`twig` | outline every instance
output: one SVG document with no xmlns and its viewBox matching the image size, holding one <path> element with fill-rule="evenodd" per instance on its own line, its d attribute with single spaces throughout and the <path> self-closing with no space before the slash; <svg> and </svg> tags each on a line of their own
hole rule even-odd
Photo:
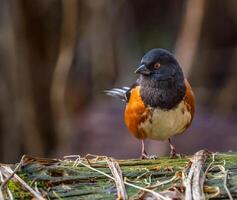
<svg viewBox="0 0 237 200">
<path fill-rule="evenodd" d="M 196 163 L 193 163 L 197 166 L 194 166 L 194 171 L 192 185 L 193 198 L 194 200 L 198 200 L 205 199 L 205 195 L 203 189 L 205 177 L 202 170 L 203 165 L 205 162 L 208 156 L 208 153 L 205 151 L 200 151 L 202 152 L 198 152 L 201 156 L 201 158 L 196 158 Z"/>
<path fill-rule="evenodd" d="M 57 192 L 53 191 L 54 196 L 58 199 L 61 200 L 63 200 L 58 194 Z"/>
<path fill-rule="evenodd" d="M 137 177 L 135 178 L 138 180 L 144 176 L 151 173 L 148 169 L 145 168 L 146 172 L 145 172 Z"/>
<path fill-rule="evenodd" d="M 224 189 L 225 189 L 230 200 L 233 200 L 233 198 L 227 186 L 228 174 L 228 170 L 225 169 L 225 161 L 225 159 L 223 164 L 224 166 L 220 165 L 216 165 L 209 169 L 219 168 L 219 170 L 223 173 L 224 177 L 223 180 L 224 178 L 224 184 L 223 182 Z M 220 176 L 221 179 L 223 176 Z"/>
<path fill-rule="evenodd" d="M 12 178 L 14 175 L 19 169 L 23 164 L 25 156 L 24 154 L 21 159 L 21 160 L 13 171 L 8 178 L 5 179 L 2 183 L 0 187 L 0 190 L 3 190 L 4 186 L 7 184 L 10 179 L 12 179 Z"/>
<path fill-rule="evenodd" d="M 158 193 L 152 190 L 138 186 L 125 181 L 124 180 L 124 184 L 140 190 L 145 191 L 152 194 L 157 198 L 160 198 L 162 200 L 172 200 L 169 198 L 165 197 Z M 115 181 L 115 178 L 105 173 L 104 172 L 90 166 L 82 162 L 82 160 L 80 156 L 75 156 L 78 158 L 75 161 L 75 166 L 78 166 L 80 164 L 87 168 L 97 172 Z M 72 159 L 72 156 L 67 156 L 67 158 L 71 157 Z"/>
<path fill-rule="evenodd" d="M 206 169 L 204 173 L 205 178 L 206 177 L 208 172 L 215 161 L 215 157 L 216 153 L 212 153 L 212 160 Z M 204 179 L 204 181 L 205 181 L 205 180 Z"/>
<path fill-rule="evenodd" d="M 6 185 L 11 178 L 12 180 L 12 178 L 14 175 L 19 169 L 22 165 L 23 165 L 25 156 L 26 155 L 22 156 L 21 160 L 13 171 L 10 175 L 11 176 L 5 176 L 7 177 L 4 181 L 3 176 L 1 172 L 1 180 L 2 182 L 0 188 L 0 199 L 2 199 L 1 196 L 3 196 L 3 190 Z M 9 197 L 11 200 L 14 199 L 12 194 L 8 187 L 7 186 L 7 190 Z"/>
<path fill-rule="evenodd" d="M 13 173 L 13 177 L 24 187 L 31 193 L 32 193 L 35 198 L 39 200 L 44 200 L 46 199 L 42 197 L 41 194 L 39 194 L 33 189 L 23 180 L 16 174 L 14 174 L 14 172 L 10 167 L 6 166 L 1 166 L 2 169 L 5 170 L 6 173 L 10 174 L 11 177 Z"/>
<path fill-rule="evenodd" d="M 215 161 L 215 157 L 216 153 L 212 153 L 212 160 L 209 164 L 205 171 L 203 176 L 204 178 L 202 180 L 201 185 L 204 186 L 204 184 L 206 180 L 207 174 L 211 167 Z M 201 187 L 202 192 L 204 195 L 204 188 L 205 187 Z"/>
<path fill-rule="evenodd" d="M 233 200 L 233 198 L 227 186 L 228 174 L 228 170 L 225 170 L 224 175 L 224 187 L 227 193 L 230 200 Z"/>
<path fill-rule="evenodd" d="M 0 187 L 0 198 L 1 200 L 5 200 L 2 189 Z M 2 184 L 4 181 L 3 176 L 1 170 L 0 172 L 0 177 Z"/>
<path fill-rule="evenodd" d="M 8 187 L 7 188 L 8 195 L 10 200 L 14 200 L 13 194 L 12 193 Z"/>
<path fill-rule="evenodd" d="M 146 188 L 150 189 L 153 189 L 160 186 L 165 185 L 177 179 L 178 175 L 177 177 L 177 173 L 175 173 L 175 174 L 171 179 L 160 182 L 154 185 L 152 185 Z"/>
<path fill-rule="evenodd" d="M 7 188 L 7 192 L 10 200 L 14 200 L 14 198 L 12 193 L 8 187 Z M 5 199 L 3 194 L 3 190 L 1 188 L 0 193 L 0 199 L 3 200 Z M 3 184 L 4 180 L 2 172 L 0 170 L 0 179 Z"/>
<path fill-rule="evenodd" d="M 183 183 L 184 181 L 185 191 L 185 200 L 192 200 L 192 195 L 191 184 L 192 174 L 190 173 L 189 172 L 188 177 L 186 173 L 184 173 L 184 179 Z"/>
<path fill-rule="evenodd" d="M 114 177 L 117 190 L 118 199 L 126 200 L 128 199 L 128 195 L 125 187 L 123 177 L 120 166 L 119 165 L 119 164 L 112 159 L 111 158 L 107 158 L 106 161 Z"/>
<path fill-rule="evenodd" d="M 204 200 L 205 198 L 205 196 L 202 187 L 203 189 L 204 180 L 202 180 L 206 178 L 202 175 L 201 176 L 202 168 L 202 167 L 205 162 L 207 158 L 208 152 L 204 150 L 203 150 L 196 152 L 192 159 L 192 163 L 188 176 L 184 181 L 185 187 L 186 185 L 185 196 L 185 200 L 193 200 L 191 199 L 198 200 Z"/>
<path fill-rule="evenodd" d="M 10 200 L 14 200 L 13 194 L 12 193 L 8 187 L 7 188 L 7 192 Z M 0 199 L 3 200 L 5 199 L 3 194 L 3 190 L 1 188 L 0 193 Z M 4 180 L 2 172 L 0 170 L 0 178 L 1 182 L 4 182 Z"/>
</svg>

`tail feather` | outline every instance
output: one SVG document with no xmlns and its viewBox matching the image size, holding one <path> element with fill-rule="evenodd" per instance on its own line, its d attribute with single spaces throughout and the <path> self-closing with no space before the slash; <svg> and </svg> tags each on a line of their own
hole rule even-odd
<svg viewBox="0 0 237 200">
<path fill-rule="evenodd" d="M 125 90 L 127 91 L 131 88 L 128 87 L 121 87 Z"/>
<path fill-rule="evenodd" d="M 104 91 L 107 95 L 115 97 L 121 100 L 126 102 L 127 101 L 127 97 L 126 94 L 129 89 L 128 87 L 124 87 L 120 88 L 114 88 L 110 90 L 106 90 Z"/>
</svg>

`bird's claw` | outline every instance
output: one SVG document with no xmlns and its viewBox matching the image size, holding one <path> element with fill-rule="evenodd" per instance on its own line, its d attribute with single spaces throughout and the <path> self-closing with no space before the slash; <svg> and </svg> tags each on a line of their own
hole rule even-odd
<svg viewBox="0 0 237 200">
<path fill-rule="evenodd" d="M 143 153 L 140 157 L 141 160 L 147 160 L 145 159 L 150 160 L 154 160 L 158 158 L 158 156 L 154 155 L 148 155 Z"/>
<path fill-rule="evenodd" d="M 170 153 L 170 158 L 183 158 L 184 156 L 184 155 L 176 153 L 176 151 L 172 149 Z"/>
</svg>

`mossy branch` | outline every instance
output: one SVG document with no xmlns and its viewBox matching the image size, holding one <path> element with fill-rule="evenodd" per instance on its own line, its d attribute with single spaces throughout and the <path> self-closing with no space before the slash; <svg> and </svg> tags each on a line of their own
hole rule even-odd
<svg viewBox="0 0 237 200">
<path fill-rule="evenodd" d="M 15 165 L 0 165 L 0 172 L 2 184 L 0 195 L 7 199 L 32 199 L 32 197 L 39 199 L 128 199 L 175 199 L 233 199 L 237 198 L 237 153 L 214 154 L 201 150 L 193 156 L 188 156 L 183 158 L 171 159 L 166 157 L 162 157 L 155 160 L 115 160 L 107 157 L 89 156 L 82 158 L 79 156 L 70 156 L 66 157 L 62 160 L 54 159 L 44 159 L 26 156 L 22 160 L 20 169 L 14 171 Z M 6 171 L 6 167 L 11 170 L 12 174 Z M 28 185 L 32 190 L 27 189 Z M 22 184 L 23 182 L 27 185 Z"/>
</svg>

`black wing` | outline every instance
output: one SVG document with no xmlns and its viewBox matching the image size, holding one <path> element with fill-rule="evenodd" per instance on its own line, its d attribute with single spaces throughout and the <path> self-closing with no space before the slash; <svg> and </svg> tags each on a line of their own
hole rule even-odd
<svg viewBox="0 0 237 200">
<path fill-rule="evenodd" d="M 106 94 L 110 96 L 112 96 L 118 98 L 123 101 L 126 102 L 128 102 L 130 97 L 130 93 L 133 88 L 137 86 L 138 86 L 138 82 L 135 83 L 130 87 L 114 88 L 110 90 L 106 90 L 104 91 L 105 93 Z"/>
</svg>

